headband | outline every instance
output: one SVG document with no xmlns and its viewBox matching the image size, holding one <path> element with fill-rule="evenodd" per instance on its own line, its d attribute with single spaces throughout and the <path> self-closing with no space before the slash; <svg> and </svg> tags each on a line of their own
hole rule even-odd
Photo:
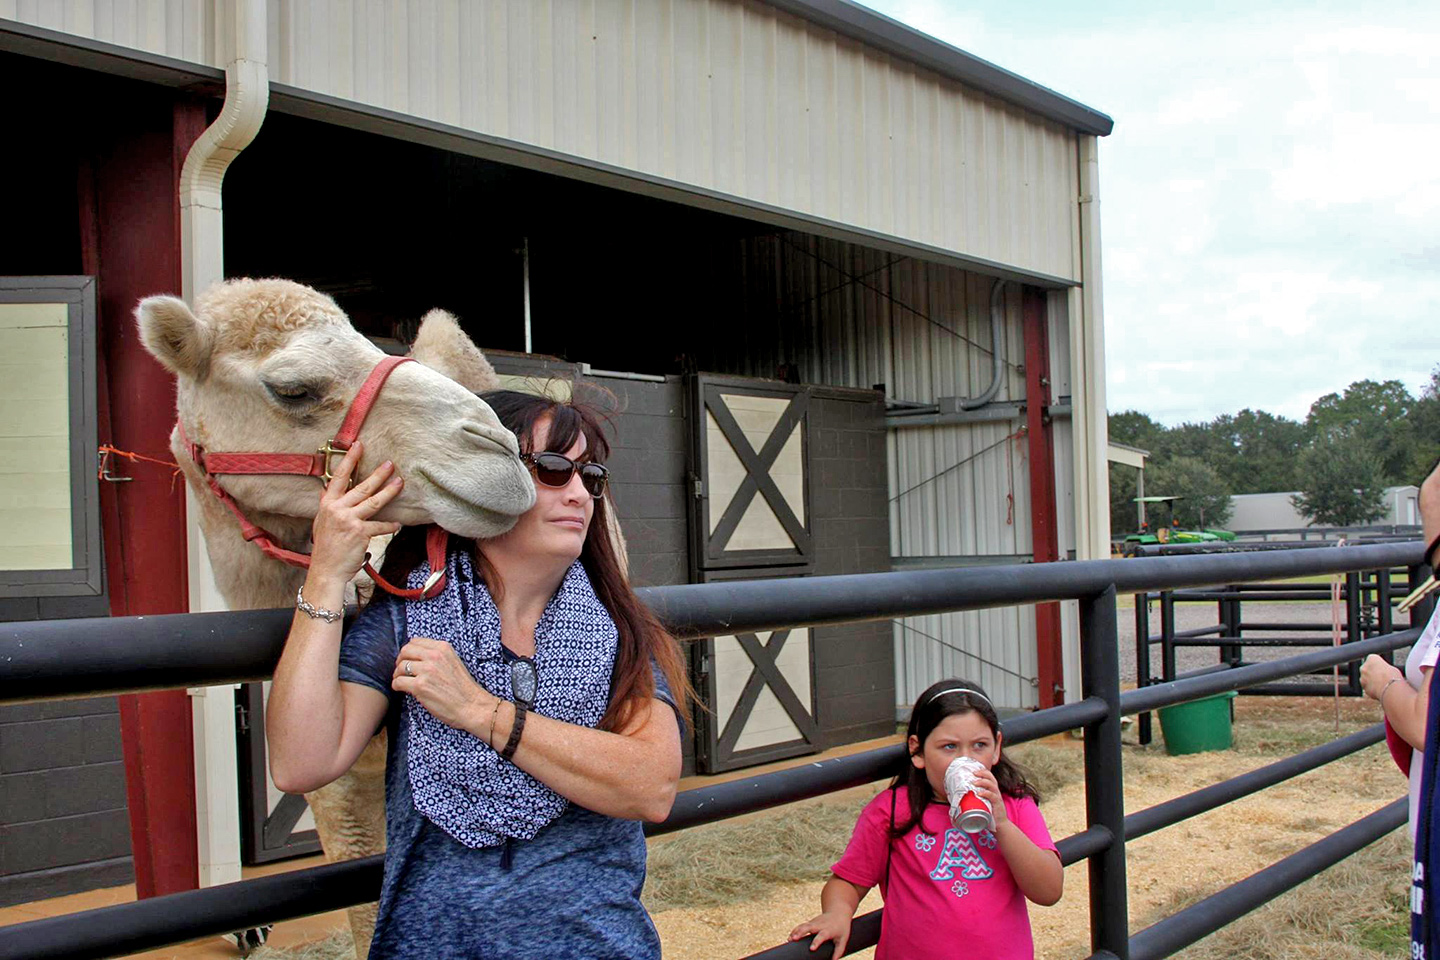
<svg viewBox="0 0 1440 960">
<path fill-rule="evenodd" d="M 973 689 L 964 687 L 950 687 L 937 692 L 928 699 L 932 702 L 943 695 L 953 693 L 959 693 L 968 694 L 982 701 L 994 711 L 994 706 L 987 696 Z"/>
</svg>

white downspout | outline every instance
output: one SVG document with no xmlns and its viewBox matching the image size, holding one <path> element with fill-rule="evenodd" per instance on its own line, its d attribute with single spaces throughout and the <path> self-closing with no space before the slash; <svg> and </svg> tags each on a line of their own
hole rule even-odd
<svg viewBox="0 0 1440 960">
<path fill-rule="evenodd" d="M 267 16 L 266 0 L 224 0 L 216 42 L 230 47 L 226 67 L 226 97 L 220 114 L 191 147 L 180 174 L 182 297 L 193 305 L 201 292 L 224 277 L 222 186 L 227 167 L 258 133 L 268 107 Z M 235 684 L 192 689 L 200 886 L 208 886 L 240 880 L 239 797 L 234 695 Z M 187 533 L 189 608 L 190 612 L 227 610 L 214 581 L 203 538 L 196 520 L 200 511 L 187 487 Z"/>
<path fill-rule="evenodd" d="M 1103 318 L 1101 284 L 1098 143 L 1096 136 L 1078 135 L 1079 185 L 1079 231 L 1080 287 L 1071 294 L 1072 418 L 1076 507 L 1076 559 L 1101 559 L 1109 556 L 1109 504 L 1107 450 L 1108 445 Z"/>
</svg>

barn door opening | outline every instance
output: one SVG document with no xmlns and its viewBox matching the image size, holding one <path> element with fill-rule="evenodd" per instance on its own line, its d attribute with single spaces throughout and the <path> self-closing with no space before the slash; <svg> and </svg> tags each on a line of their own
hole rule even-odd
<svg viewBox="0 0 1440 960">
<path fill-rule="evenodd" d="M 692 497 L 690 515 L 692 579 L 697 582 L 809 575 L 814 566 L 808 463 L 809 387 L 703 375 L 695 377 L 690 394 Z M 719 772 L 819 750 L 814 699 L 814 657 L 808 628 L 717 636 L 697 644 L 695 681 L 710 711 L 699 714 L 696 766 L 703 772 Z"/>
</svg>

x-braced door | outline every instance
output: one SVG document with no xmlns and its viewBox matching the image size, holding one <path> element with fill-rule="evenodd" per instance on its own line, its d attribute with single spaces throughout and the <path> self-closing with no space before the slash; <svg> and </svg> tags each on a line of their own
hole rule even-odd
<svg viewBox="0 0 1440 960">
<path fill-rule="evenodd" d="M 810 525 L 807 420 L 811 393 L 804 387 L 749 380 L 699 376 L 691 393 L 692 578 L 700 582 L 807 575 L 813 566 L 813 539 Z M 696 683 L 710 711 L 700 715 L 696 765 L 704 772 L 718 772 L 818 750 L 813 692 L 813 656 L 808 628 L 717 636 L 696 646 Z"/>
<path fill-rule="evenodd" d="M 305 798 L 296 794 L 285 794 L 276 789 L 269 779 L 264 732 L 264 710 L 266 683 L 244 683 L 236 693 L 237 727 L 237 743 L 240 772 L 241 837 L 242 861 L 249 866 L 320 851 L 320 845 Z"/>
</svg>

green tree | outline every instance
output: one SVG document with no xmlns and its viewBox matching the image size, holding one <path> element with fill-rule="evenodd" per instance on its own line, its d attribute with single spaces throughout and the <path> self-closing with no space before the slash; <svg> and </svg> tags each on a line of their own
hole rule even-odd
<svg viewBox="0 0 1440 960">
<path fill-rule="evenodd" d="M 1112 535 L 1122 536 L 1135 532 L 1138 526 L 1138 514 L 1135 502 L 1137 480 L 1135 468 L 1126 465 L 1110 463 L 1109 468 L 1110 508 Z M 1130 410 L 1108 416 L 1109 440 L 1153 452 L 1163 441 L 1168 429 L 1147 415 L 1138 411 Z"/>
<path fill-rule="evenodd" d="M 1202 460 L 1193 457 L 1177 456 L 1154 464 L 1147 470 L 1146 495 L 1176 496 L 1185 498 L 1174 504 L 1174 519 L 1181 528 L 1200 529 L 1207 527 L 1223 527 L 1232 512 L 1231 490 L 1217 471 Z M 1148 518 L 1152 527 L 1165 519 L 1163 513 L 1152 513 Z"/>
<path fill-rule="evenodd" d="M 1409 416 L 1416 400 L 1399 380 L 1379 382 L 1367 379 L 1351 383 L 1342 394 L 1330 393 L 1312 403 L 1306 423 L 1318 443 L 1326 432 L 1338 431 L 1365 439 L 1380 464 L 1384 484 L 1417 483 L 1410 470 L 1416 440 L 1414 426 Z"/>
<path fill-rule="evenodd" d="M 1374 451 L 1372 443 L 1362 434 L 1353 430 L 1335 429 L 1323 432 L 1300 457 L 1301 492 L 1291 498 L 1297 510 L 1313 524 L 1328 526 L 1349 526 L 1372 522 L 1384 514 L 1383 492 L 1386 485 L 1383 464 Z"/>
<path fill-rule="evenodd" d="M 1430 379 L 1410 411 L 1412 430 L 1412 446 L 1410 460 L 1401 483 L 1418 485 L 1440 459 L 1440 365 L 1432 371 Z"/>
<path fill-rule="evenodd" d="M 1220 415 L 1211 425 L 1211 431 L 1235 452 L 1233 456 L 1213 464 L 1235 494 L 1293 490 L 1298 488 L 1297 458 L 1310 439 L 1304 425 L 1294 420 L 1247 408 L 1234 415 Z"/>
</svg>

